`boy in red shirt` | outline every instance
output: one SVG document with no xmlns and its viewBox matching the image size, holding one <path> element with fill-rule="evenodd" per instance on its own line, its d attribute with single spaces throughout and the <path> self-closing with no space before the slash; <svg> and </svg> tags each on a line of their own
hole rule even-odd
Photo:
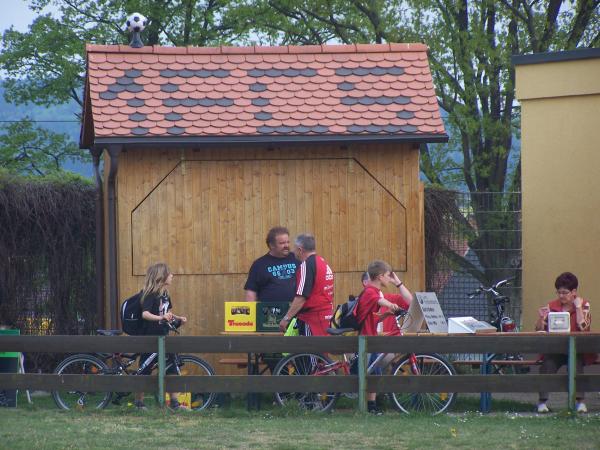
<svg viewBox="0 0 600 450">
<path fill-rule="evenodd" d="M 408 311 L 413 297 L 411 292 L 401 280 L 392 271 L 392 277 L 396 277 L 393 281 L 395 285 L 399 290 L 400 294 L 385 293 L 384 298 L 397 305 L 402 309 Z M 385 317 L 378 323 L 378 333 L 387 336 L 396 336 L 401 334 L 397 324 L 395 316 L 386 314 L 389 311 L 387 307 L 380 307 L 379 312 L 380 316 Z M 364 289 L 369 284 L 370 280 L 368 272 L 364 272 L 361 277 L 361 281 Z"/>
<path fill-rule="evenodd" d="M 384 298 L 381 288 L 386 287 L 391 283 L 397 286 L 401 286 L 401 282 L 395 274 L 393 273 L 389 264 L 383 261 L 376 260 L 369 264 L 367 271 L 369 277 L 369 281 L 366 285 L 360 297 L 357 307 L 357 318 L 362 327 L 360 331 L 360 335 L 373 336 L 377 336 L 377 327 L 380 316 L 378 312 L 381 307 L 386 307 L 392 312 L 396 312 L 400 307 Z M 379 415 L 383 413 L 376 406 L 376 393 L 368 393 L 368 412 Z M 375 352 L 369 355 L 369 366 L 376 359 L 377 355 Z M 376 374 L 382 369 L 376 369 L 371 373 Z"/>
</svg>

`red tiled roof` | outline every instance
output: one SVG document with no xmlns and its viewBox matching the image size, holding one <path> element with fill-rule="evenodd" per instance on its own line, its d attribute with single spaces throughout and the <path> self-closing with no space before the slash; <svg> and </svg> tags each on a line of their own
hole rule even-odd
<svg viewBox="0 0 600 450">
<path fill-rule="evenodd" d="M 277 136 L 352 137 L 397 137 L 431 141 L 443 141 L 447 139 L 441 118 L 427 58 L 427 47 L 422 44 L 388 44 L 366 45 L 343 45 L 262 47 L 146 47 L 135 49 L 128 46 L 88 45 L 87 105 L 82 133 L 82 145 L 87 146 L 102 138 L 235 137 L 251 137 L 277 140 Z"/>
</svg>

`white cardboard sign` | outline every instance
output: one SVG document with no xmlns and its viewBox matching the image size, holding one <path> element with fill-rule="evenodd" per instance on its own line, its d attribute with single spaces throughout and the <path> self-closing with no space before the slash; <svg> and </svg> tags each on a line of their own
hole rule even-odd
<svg viewBox="0 0 600 450">
<path fill-rule="evenodd" d="M 465 317 L 454 317 L 448 319 L 448 333 L 492 333 L 496 332 L 496 328 L 486 322 L 478 320 L 472 317 L 469 316 Z"/>
<path fill-rule="evenodd" d="M 448 325 L 436 295 L 434 292 L 416 292 L 415 296 L 429 330 L 432 333 L 448 333 Z"/>
</svg>

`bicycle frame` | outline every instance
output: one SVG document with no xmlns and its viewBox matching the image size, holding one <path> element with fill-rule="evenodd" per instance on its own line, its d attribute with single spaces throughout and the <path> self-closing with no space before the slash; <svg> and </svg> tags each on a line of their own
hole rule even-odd
<svg viewBox="0 0 600 450">
<path fill-rule="evenodd" d="M 484 293 L 487 299 L 491 301 L 495 310 L 490 315 L 490 324 L 494 326 L 499 332 L 508 332 L 517 331 L 512 318 L 506 314 L 506 304 L 510 301 L 509 297 L 501 294 L 498 289 L 504 286 L 508 286 L 513 279 L 503 279 L 488 287 L 481 286 L 471 293 L 467 294 L 470 299 L 480 295 L 482 293 Z"/>
</svg>

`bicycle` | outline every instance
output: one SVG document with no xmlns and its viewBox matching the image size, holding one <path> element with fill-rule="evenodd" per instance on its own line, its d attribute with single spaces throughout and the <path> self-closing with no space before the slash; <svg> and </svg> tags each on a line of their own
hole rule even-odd
<svg viewBox="0 0 600 450">
<path fill-rule="evenodd" d="M 301 353 L 287 356 L 280 361 L 274 370 L 273 375 L 294 376 L 308 375 L 313 376 L 327 376 L 350 375 L 353 365 L 357 363 L 358 355 L 353 353 L 349 358 L 345 353 L 341 360 L 333 360 L 323 354 L 309 353 Z M 455 375 L 456 371 L 450 362 L 441 355 L 433 353 L 412 353 L 405 355 L 398 359 L 396 354 L 390 353 L 382 353 L 368 366 L 367 373 L 371 374 L 377 367 L 387 368 L 393 364 L 392 371 L 393 376 L 422 375 L 426 376 L 449 375 Z M 455 401 L 456 393 L 403 393 L 391 393 L 391 397 L 394 407 L 404 413 L 427 413 L 436 415 L 448 410 Z M 340 393 L 276 392 L 275 399 L 279 405 L 284 406 L 296 402 L 302 409 L 324 412 L 331 411 Z M 347 328 L 336 329 L 328 328 L 328 333 L 332 335 L 341 335 L 355 330 Z M 406 311 L 401 310 L 395 320 L 401 330 L 401 318 L 406 315 Z"/>
<path fill-rule="evenodd" d="M 479 296 L 483 293 L 492 303 L 494 308 L 490 313 L 489 320 L 491 325 L 495 327 L 501 333 L 519 332 L 515 322 L 506 312 L 506 306 L 510 301 L 509 297 L 500 293 L 499 289 L 510 285 L 514 278 L 510 278 L 501 280 L 488 287 L 482 285 L 474 291 L 467 294 L 469 299 Z M 492 361 L 507 361 L 511 362 L 518 361 L 523 361 L 523 356 L 518 353 L 506 353 L 502 354 L 491 354 L 486 356 L 486 361 L 492 369 L 494 374 L 502 374 L 529 373 L 529 367 L 523 367 L 513 364 L 492 363 Z"/>
<path fill-rule="evenodd" d="M 135 371 L 131 367 L 138 359 L 138 354 L 126 353 L 81 353 L 72 355 L 64 359 L 56 368 L 54 373 L 61 375 L 69 374 L 102 375 L 138 375 L 150 365 L 152 371 L 158 367 L 158 353 L 152 353 Z M 82 410 L 87 408 L 102 409 L 108 406 L 111 400 L 118 405 L 121 399 L 129 395 L 129 392 L 116 392 L 61 390 L 51 392 L 57 407 L 65 410 L 76 409 Z M 167 359 L 167 370 L 175 363 L 177 375 L 210 376 L 214 375 L 214 371 L 208 362 L 195 356 L 174 354 Z M 209 408 L 216 398 L 216 393 L 201 393 L 195 392 L 189 394 L 191 410 L 200 411 Z M 121 330 L 107 330 L 99 329 L 96 334 L 104 336 L 114 336 L 123 334 Z M 169 328 L 177 332 L 175 325 L 168 323 Z"/>
</svg>

